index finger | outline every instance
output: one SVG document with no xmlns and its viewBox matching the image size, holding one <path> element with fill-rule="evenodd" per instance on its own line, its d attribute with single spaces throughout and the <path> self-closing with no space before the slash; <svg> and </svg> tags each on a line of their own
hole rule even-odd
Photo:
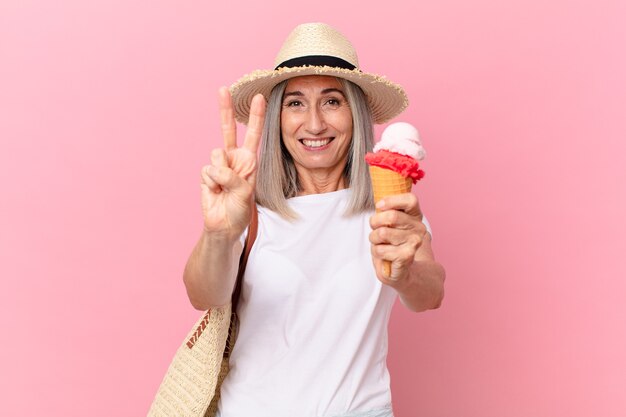
<svg viewBox="0 0 626 417">
<path fill-rule="evenodd" d="M 376 205 L 376 208 L 380 210 L 400 210 L 410 215 L 416 216 L 421 219 L 422 218 L 422 214 L 417 197 L 411 193 L 405 193 L 388 196 L 379 201 Z"/>
<path fill-rule="evenodd" d="M 266 104 L 264 96 L 262 94 L 258 94 L 253 97 L 250 109 L 250 113 L 248 122 L 248 126 L 245 137 L 243 146 L 253 152 L 257 152 L 262 134 L 265 118 Z"/>
<path fill-rule="evenodd" d="M 222 133 L 224 141 L 225 149 L 228 150 L 236 148 L 236 125 L 232 100 L 229 89 L 223 86 L 219 90 L 219 105 L 221 124 Z"/>
</svg>

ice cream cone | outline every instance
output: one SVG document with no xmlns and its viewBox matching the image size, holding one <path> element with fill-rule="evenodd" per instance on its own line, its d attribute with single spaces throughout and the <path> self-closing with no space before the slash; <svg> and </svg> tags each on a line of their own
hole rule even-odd
<svg viewBox="0 0 626 417">
<path fill-rule="evenodd" d="M 374 146 L 373 151 L 366 154 L 365 159 L 369 166 L 375 203 L 388 196 L 406 193 L 410 192 L 412 185 L 423 178 L 424 172 L 420 169 L 418 161 L 423 160 L 426 154 L 421 143 L 418 130 L 409 123 L 400 122 L 389 125 L 383 132 L 380 141 Z M 389 278 L 391 274 L 391 262 L 383 260 L 383 275 Z"/>
<path fill-rule="evenodd" d="M 388 196 L 411 192 L 412 180 L 402 175 L 391 170 L 382 168 L 375 166 L 369 166 L 375 203 Z M 391 277 L 391 262 L 386 260 L 383 263 L 383 272 L 386 277 Z"/>
<path fill-rule="evenodd" d="M 398 173 L 391 170 L 375 166 L 369 166 L 370 174 L 371 177 L 375 203 L 387 196 L 400 194 L 410 192 L 412 185 L 412 180 Z"/>
</svg>

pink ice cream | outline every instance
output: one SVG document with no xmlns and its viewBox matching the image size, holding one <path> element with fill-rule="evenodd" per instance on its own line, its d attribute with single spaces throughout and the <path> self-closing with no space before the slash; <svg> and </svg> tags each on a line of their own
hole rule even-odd
<svg viewBox="0 0 626 417">
<path fill-rule="evenodd" d="M 391 170 L 398 173 L 406 178 L 411 178 L 414 184 L 419 180 L 424 177 L 424 171 L 419 168 L 418 160 L 424 160 L 426 153 L 421 143 L 418 130 L 409 123 L 402 122 L 398 122 L 390 125 L 384 130 L 380 141 L 374 146 L 373 153 L 367 153 L 365 157 L 366 161 L 369 165 Z"/>
</svg>

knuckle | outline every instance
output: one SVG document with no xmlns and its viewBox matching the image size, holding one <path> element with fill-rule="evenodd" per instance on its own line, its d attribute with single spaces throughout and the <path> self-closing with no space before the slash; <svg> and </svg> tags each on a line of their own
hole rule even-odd
<svg viewBox="0 0 626 417">
<path fill-rule="evenodd" d="M 258 123 L 256 123 L 248 128 L 247 133 L 249 136 L 256 137 L 260 137 L 262 133 L 261 126 L 258 125 Z"/>
<path fill-rule="evenodd" d="M 216 148 L 211 151 L 211 156 L 212 158 L 216 158 L 220 156 L 221 156 L 221 150 L 220 148 Z"/>
<path fill-rule="evenodd" d="M 390 225 L 394 225 L 397 223 L 398 219 L 398 212 L 395 210 L 391 210 L 387 212 L 387 223 Z"/>
<path fill-rule="evenodd" d="M 410 247 L 414 250 L 417 250 L 421 245 L 422 243 L 422 239 L 420 235 L 412 234 L 409 240 Z"/>
<path fill-rule="evenodd" d="M 243 197 L 247 200 L 251 198 L 253 194 L 253 190 L 251 186 L 244 182 L 244 186 L 242 192 Z"/>
<path fill-rule="evenodd" d="M 219 174 L 222 179 L 227 182 L 229 182 L 233 181 L 234 177 L 234 172 L 230 169 L 226 167 L 219 167 Z"/>
<path fill-rule="evenodd" d="M 210 178 L 215 181 L 220 183 L 224 181 L 224 171 L 222 167 L 220 167 L 212 166 L 208 172 L 209 172 L 209 178 Z"/>
<path fill-rule="evenodd" d="M 405 262 L 407 262 L 413 258 L 416 251 L 409 247 L 404 247 L 401 251 L 400 258 Z"/>
<path fill-rule="evenodd" d="M 376 229 L 377 228 L 379 223 L 378 218 L 379 220 L 379 215 L 377 214 L 375 214 L 370 217 L 369 222 L 370 226 L 372 229 Z"/>
</svg>

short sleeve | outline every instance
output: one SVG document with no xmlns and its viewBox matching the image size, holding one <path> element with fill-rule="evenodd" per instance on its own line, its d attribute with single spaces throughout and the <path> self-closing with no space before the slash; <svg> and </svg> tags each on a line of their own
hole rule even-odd
<svg viewBox="0 0 626 417">
<path fill-rule="evenodd" d="M 425 215 L 423 215 L 422 220 L 422 222 L 426 228 L 432 239 L 433 235 L 432 230 L 430 224 L 427 219 Z"/>
<path fill-rule="evenodd" d="M 242 246 L 243 247 L 245 247 L 245 245 L 249 229 L 249 227 L 246 227 L 243 233 L 240 235 L 239 239 Z"/>
</svg>

